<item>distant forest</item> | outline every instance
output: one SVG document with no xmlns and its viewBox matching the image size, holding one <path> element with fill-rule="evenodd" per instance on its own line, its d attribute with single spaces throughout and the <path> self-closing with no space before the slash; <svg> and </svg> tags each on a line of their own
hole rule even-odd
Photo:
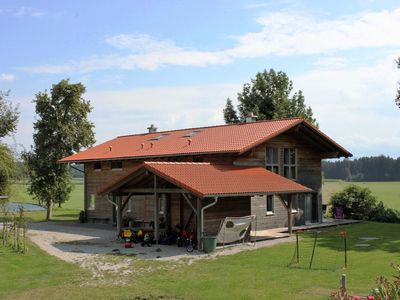
<svg viewBox="0 0 400 300">
<path fill-rule="evenodd" d="M 329 179 L 339 179 L 349 181 L 400 181 L 400 156 L 396 159 L 381 155 L 383 156 L 369 157 L 364 157 L 353 160 L 347 159 L 340 161 L 322 161 L 322 170 L 324 178 Z"/>
</svg>

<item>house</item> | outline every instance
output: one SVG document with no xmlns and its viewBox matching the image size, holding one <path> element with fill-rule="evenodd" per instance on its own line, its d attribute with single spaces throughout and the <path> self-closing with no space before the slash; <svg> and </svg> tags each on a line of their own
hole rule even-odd
<svg viewBox="0 0 400 300">
<path fill-rule="evenodd" d="M 116 223 L 120 230 L 123 218 L 128 218 L 155 223 L 155 237 L 159 235 L 158 225 L 161 216 L 169 226 L 173 227 L 178 224 L 196 229 L 199 237 L 202 232 L 216 233 L 222 220 L 226 217 L 257 215 L 257 229 L 265 229 L 288 226 L 290 233 L 293 225 L 322 222 L 322 193 L 321 159 L 348 157 L 353 155 L 334 141 L 309 122 L 299 118 L 291 119 L 260 121 L 249 120 L 245 123 L 157 132 L 156 128 L 152 125 L 147 133 L 121 136 L 63 159 L 60 163 L 83 163 L 85 175 L 84 194 L 84 207 L 89 219 Z"/>
</svg>

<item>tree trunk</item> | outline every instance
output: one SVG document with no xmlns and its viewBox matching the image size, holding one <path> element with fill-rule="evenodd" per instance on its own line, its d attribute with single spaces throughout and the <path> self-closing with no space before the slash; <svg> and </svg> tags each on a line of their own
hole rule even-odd
<svg viewBox="0 0 400 300">
<path fill-rule="evenodd" d="M 59 208 L 63 207 L 61 206 L 61 202 L 58 202 L 58 208 Z"/>
<path fill-rule="evenodd" d="M 53 202 L 51 199 L 47 201 L 47 211 L 46 220 L 49 221 L 52 219 L 52 214 Z"/>
</svg>

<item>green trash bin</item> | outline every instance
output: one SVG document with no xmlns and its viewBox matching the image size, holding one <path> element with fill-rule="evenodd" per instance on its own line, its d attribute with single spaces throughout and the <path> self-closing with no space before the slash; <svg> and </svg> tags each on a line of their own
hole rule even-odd
<svg viewBox="0 0 400 300">
<path fill-rule="evenodd" d="M 211 253 L 215 251 L 216 250 L 217 238 L 216 236 L 203 236 L 202 241 L 203 239 L 203 251 L 206 253 Z"/>
</svg>

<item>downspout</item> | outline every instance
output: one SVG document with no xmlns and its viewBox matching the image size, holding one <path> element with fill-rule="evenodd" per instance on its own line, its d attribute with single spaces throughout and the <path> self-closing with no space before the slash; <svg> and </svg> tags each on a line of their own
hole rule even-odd
<svg viewBox="0 0 400 300">
<path fill-rule="evenodd" d="M 218 197 L 214 197 L 214 201 L 211 203 L 205 206 L 201 209 L 201 236 L 203 239 L 204 235 L 204 211 L 209 208 L 215 205 L 218 201 Z M 203 248 L 202 241 L 200 241 L 200 245 L 201 251 Z"/>
</svg>

